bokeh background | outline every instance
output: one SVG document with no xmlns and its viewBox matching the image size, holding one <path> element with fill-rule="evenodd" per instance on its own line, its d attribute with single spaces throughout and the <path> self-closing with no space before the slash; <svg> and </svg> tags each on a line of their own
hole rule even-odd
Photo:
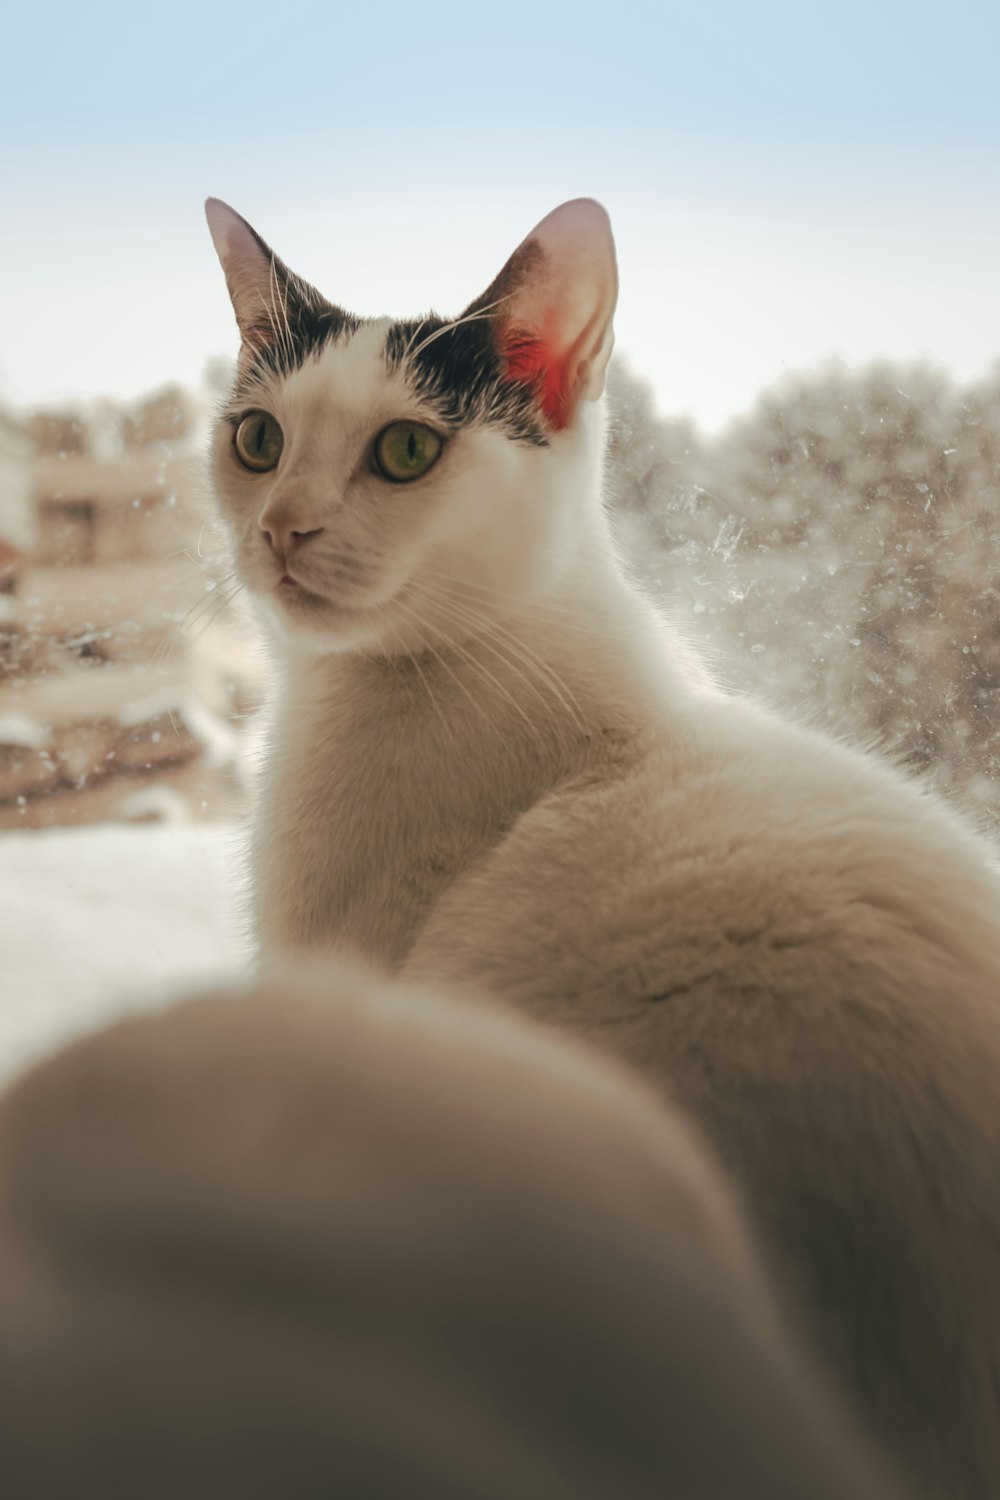
<svg viewBox="0 0 1000 1500">
<path fill-rule="evenodd" d="M 358 313 L 457 311 L 479 292 L 532 224 L 562 199 L 588 193 L 607 204 L 617 232 L 622 280 L 607 490 L 628 562 L 729 682 L 891 752 L 932 777 L 988 827 L 999 818 L 997 539 L 1000 535 L 1000 95 L 995 80 L 1000 11 L 960 0 L 942 13 L 882 0 L 829 7 L 538 4 L 351 7 L 173 4 L 168 12 L 97 2 L 83 9 L 22 8 L 8 25 L 0 106 L 3 233 L 0 243 L 0 872 L 6 963 L 31 1014 L 61 985 L 99 989 L 173 975 L 184 955 L 235 961 L 234 857 L 223 875 L 217 852 L 245 811 L 267 674 L 251 620 L 226 586 L 201 466 L 211 412 L 235 351 L 235 325 L 200 210 L 206 193 L 230 200 L 298 271 Z M 148 910 L 128 906 L 151 869 Z"/>
</svg>

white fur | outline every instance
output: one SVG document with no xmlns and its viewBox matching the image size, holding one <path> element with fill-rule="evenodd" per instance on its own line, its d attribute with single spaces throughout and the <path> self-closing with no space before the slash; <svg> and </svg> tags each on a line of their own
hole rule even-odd
<svg viewBox="0 0 1000 1500">
<path fill-rule="evenodd" d="M 261 397 L 285 427 L 287 452 L 275 477 L 239 472 L 223 434 L 216 455 L 217 485 L 242 574 L 280 625 L 272 749 L 256 823 L 254 860 L 261 948 L 355 949 L 380 964 L 425 978 L 476 980 L 541 1017 L 600 1040 L 661 1082 L 698 1118 L 746 1193 L 788 1294 L 873 1429 L 909 1462 L 915 1485 L 949 1498 L 1000 1496 L 1000 888 L 990 850 L 945 807 L 883 765 L 714 689 L 618 569 L 600 499 L 600 408 L 583 399 L 568 426 L 540 450 L 475 427 L 453 436 L 436 468 L 414 485 L 387 487 L 364 462 L 373 434 L 390 419 L 422 415 L 402 377 L 386 377 L 374 324 Z M 302 554 L 303 580 L 331 601 L 314 607 L 278 602 L 259 517 L 280 506 L 321 534 Z M 361 582 L 337 574 L 337 556 L 355 558 Z"/>
</svg>

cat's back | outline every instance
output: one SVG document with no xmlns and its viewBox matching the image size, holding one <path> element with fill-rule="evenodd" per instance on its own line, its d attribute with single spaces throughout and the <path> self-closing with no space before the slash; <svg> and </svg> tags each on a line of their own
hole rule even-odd
<svg viewBox="0 0 1000 1500">
<path fill-rule="evenodd" d="M 659 1080 L 693 1112 L 745 1189 L 777 1263 L 809 1314 L 819 1342 L 897 1451 L 910 1452 L 932 1494 L 1000 1494 L 1000 890 L 991 850 L 942 805 L 873 757 L 859 755 L 738 701 L 706 697 L 667 734 L 652 733 L 633 765 L 559 789 L 520 821 L 508 840 L 441 904 L 414 951 L 413 970 L 475 977 L 536 1014 L 601 1041 Z"/>
<path fill-rule="evenodd" d="M 642 1001 L 712 983 L 713 992 L 809 984 L 829 989 L 866 980 L 867 991 L 1000 993 L 1000 879 L 993 849 L 943 803 L 879 759 L 782 720 L 744 700 L 706 694 L 675 715 L 669 728 L 646 727 L 631 755 L 567 781 L 523 815 L 505 840 L 453 887 L 417 943 L 412 970 L 496 976 L 506 996 L 524 999 L 548 984 L 547 1003 L 572 992 L 577 1014 L 583 1002 L 598 1008 L 614 976 L 616 1014 L 624 992 Z"/>
</svg>

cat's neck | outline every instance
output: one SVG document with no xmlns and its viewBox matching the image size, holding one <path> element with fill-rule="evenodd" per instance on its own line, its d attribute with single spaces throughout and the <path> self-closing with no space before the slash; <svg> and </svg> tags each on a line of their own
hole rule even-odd
<svg viewBox="0 0 1000 1500">
<path fill-rule="evenodd" d="M 515 818 L 554 785 L 582 771 L 606 769 L 635 751 L 642 726 L 683 688 L 652 610 L 621 577 L 607 545 L 581 549 L 557 592 L 512 614 L 500 614 L 456 643 L 405 656 L 354 653 L 289 656 L 281 670 L 271 755 L 257 819 L 258 921 L 265 949 L 293 946 L 353 949 L 394 966 L 402 960 L 429 908 L 453 879 L 507 830 Z"/>
<path fill-rule="evenodd" d="M 478 766 L 496 769 L 520 747 L 534 746 L 537 754 L 551 756 L 616 728 L 632 730 L 637 722 L 674 708 L 698 676 L 676 639 L 648 601 L 623 577 L 605 536 L 579 551 L 557 588 L 534 602 L 507 609 L 490 604 L 477 622 L 473 589 L 462 604 L 468 627 L 449 641 L 439 641 L 422 650 L 289 654 L 282 667 L 285 704 L 331 725 L 352 725 L 356 732 L 405 743 L 408 728 L 454 773 L 459 744 L 476 743 Z"/>
</svg>

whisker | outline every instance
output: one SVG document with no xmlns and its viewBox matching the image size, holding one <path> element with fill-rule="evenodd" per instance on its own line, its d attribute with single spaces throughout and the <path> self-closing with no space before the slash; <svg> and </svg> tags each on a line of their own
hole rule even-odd
<svg viewBox="0 0 1000 1500">
<path fill-rule="evenodd" d="M 212 606 L 236 576 L 234 569 L 209 588 L 200 598 L 193 602 L 157 648 L 153 658 L 155 665 L 165 666 L 177 646 L 186 636 L 188 632 L 197 622 L 204 612 Z"/>
<path fill-rule="evenodd" d="M 179 623 L 181 627 L 187 624 L 190 618 L 199 614 L 206 605 L 214 601 L 220 591 L 225 589 L 236 577 L 236 570 L 232 570 L 217 580 L 212 580 L 205 588 L 204 592 L 200 598 L 192 603 Z"/>
<path fill-rule="evenodd" d="M 534 733 L 537 727 L 522 705 L 497 676 L 481 661 L 456 640 L 452 638 L 447 643 L 449 649 L 453 651 L 489 682 L 508 702 L 525 721 L 530 730 Z M 481 633 L 473 638 L 485 642 L 485 636 Z M 452 618 L 460 625 L 464 623 L 456 614 Z M 502 658 L 502 654 L 493 649 L 493 654 Z M 442 600 L 436 599 L 432 601 L 440 605 Z"/>
<path fill-rule="evenodd" d="M 233 601 L 243 590 L 243 584 L 239 582 L 229 593 L 219 600 L 218 606 L 207 618 L 196 633 L 188 638 L 187 644 L 192 646 L 197 643 L 218 617 Z"/>
<path fill-rule="evenodd" d="M 244 331 L 241 336 L 243 344 L 248 346 L 260 362 L 266 363 L 268 346 L 254 331 Z"/>
<path fill-rule="evenodd" d="M 426 648 L 452 680 L 487 724 L 490 722 L 488 714 L 483 706 L 469 690 L 461 678 L 453 669 L 446 659 L 435 646 L 428 642 Z M 400 604 L 406 614 L 420 622 L 410 609 Z"/>
<path fill-rule="evenodd" d="M 399 362 L 403 365 L 409 359 L 414 345 L 421 332 L 425 327 L 429 319 L 424 316 L 416 325 L 404 349 Z"/>
<path fill-rule="evenodd" d="M 591 733 L 591 728 L 577 697 L 566 682 L 547 661 L 532 650 L 527 644 L 497 624 L 483 637 L 490 646 L 494 648 L 494 637 L 499 635 L 501 643 L 507 646 L 508 651 L 513 652 L 518 660 L 550 689 L 581 736 L 587 739 Z"/>
<path fill-rule="evenodd" d="M 407 349 L 404 357 L 410 359 L 416 358 L 437 339 L 459 327 L 472 322 L 488 320 L 491 312 L 516 294 L 509 293 L 484 306 L 466 314 L 436 329 L 413 350 Z"/>
<path fill-rule="evenodd" d="M 524 721 L 529 730 L 534 736 L 537 732 L 537 726 L 525 708 L 495 674 L 490 671 L 482 661 L 477 660 L 473 654 L 453 640 L 449 643 L 451 649 L 476 670 L 501 694 Z"/>
<path fill-rule="evenodd" d="M 283 363 L 288 365 L 288 347 L 284 328 L 281 322 L 273 259 L 272 259 L 269 292 L 272 314 L 272 324 L 275 330 L 277 347 Z"/>
<path fill-rule="evenodd" d="M 446 587 L 444 593 L 453 607 L 462 607 L 467 617 L 467 623 L 476 628 L 478 633 L 485 636 L 496 635 L 507 641 L 523 659 L 532 664 L 536 670 L 548 678 L 555 689 L 570 694 L 569 686 L 557 674 L 551 664 L 531 649 L 524 640 L 494 618 L 482 622 L 469 605 L 480 602 L 470 595 L 463 597 L 455 587 Z M 580 713 L 578 701 L 571 695 L 575 712 Z M 439 588 L 435 597 L 440 599 L 442 595 Z M 435 576 L 440 579 L 445 576 L 438 572 Z M 558 628 L 565 628 L 561 620 Z M 581 717 L 581 725 L 585 722 Z"/>
<path fill-rule="evenodd" d="M 466 317 L 445 325 L 426 337 L 408 357 L 412 360 L 418 358 L 420 354 L 437 340 L 458 327 L 474 321 L 488 321 L 488 314 L 484 313 Z"/>
<path fill-rule="evenodd" d="M 273 287 L 273 274 L 274 268 L 272 259 L 271 268 L 271 284 L 269 288 L 270 303 L 259 288 L 257 294 L 271 329 L 273 340 L 273 346 L 264 345 L 263 356 L 266 361 L 270 355 L 271 368 L 275 368 L 273 356 L 276 351 L 280 362 L 288 363 L 284 335 L 284 331 L 279 322 Z"/>
<path fill-rule="evenodd" d="M 191 577 L 192 573 L 212 578 L 218 563 L 228 558 L 226 551 L 220 547 L 216 553 L 199 557 L 185 549 L 178 553 L 170 554 L 174 558 L 181 558 L 181 561 L 175 561 L 171 567 L 164 567 L 161 576 L 166 580 L 185 574 Z M 165 558 L 164 563 L 168 562 L 170 558 Z"/>
<path fill-rule="evenodd" d="M 454 740 L 454 733 L 445 715 L 419 662 L 419 653 L 409 650 L 406 646 L 402 636 L 399 632 L 389 629 L 390 638 L 395 640 L 398 644 L 400 653 L 409 660 L 425 690 L 431 704 L 446 736 Z M 419 629 L 422 623 L 419 619 L 414 620 Z"/>
<path fill-rule="evenodd" d="M 269 263 L 268 286 L 268 297 L 270 305 L 271 323 L 279 353 L 285 358 L 284 333 L 279 321 L 276 294 L 276 272 L 275 259 L 272 255 Z"/>
<path fill-rule="evenodd" d="M 290 350 L 294 353 L 294 338 L 291 327 L 288 309 L 288 281 L 286 277 L 281 284 L 281 308 L 285 327 L 287 334 Z"/>
<path fill-rule="evenodd" d="M 580 734 L 586 737 L 589 733 L 589 727 L 578 701 L 553 668 L 516 637 L 493 622 L 484 625 L 454 600 L 446 601 L 438 594 L 434 599 L 438 606 L 450 611 L 456 623 L 472 628 L 474 638 L 496 657 L 510 667 L 546 708 L 550 708 L 550 703 L 533 677 L 541 681 L 561 705 Z M 527 671 L 518 671 L 518 660 Z"/>
</svg>

